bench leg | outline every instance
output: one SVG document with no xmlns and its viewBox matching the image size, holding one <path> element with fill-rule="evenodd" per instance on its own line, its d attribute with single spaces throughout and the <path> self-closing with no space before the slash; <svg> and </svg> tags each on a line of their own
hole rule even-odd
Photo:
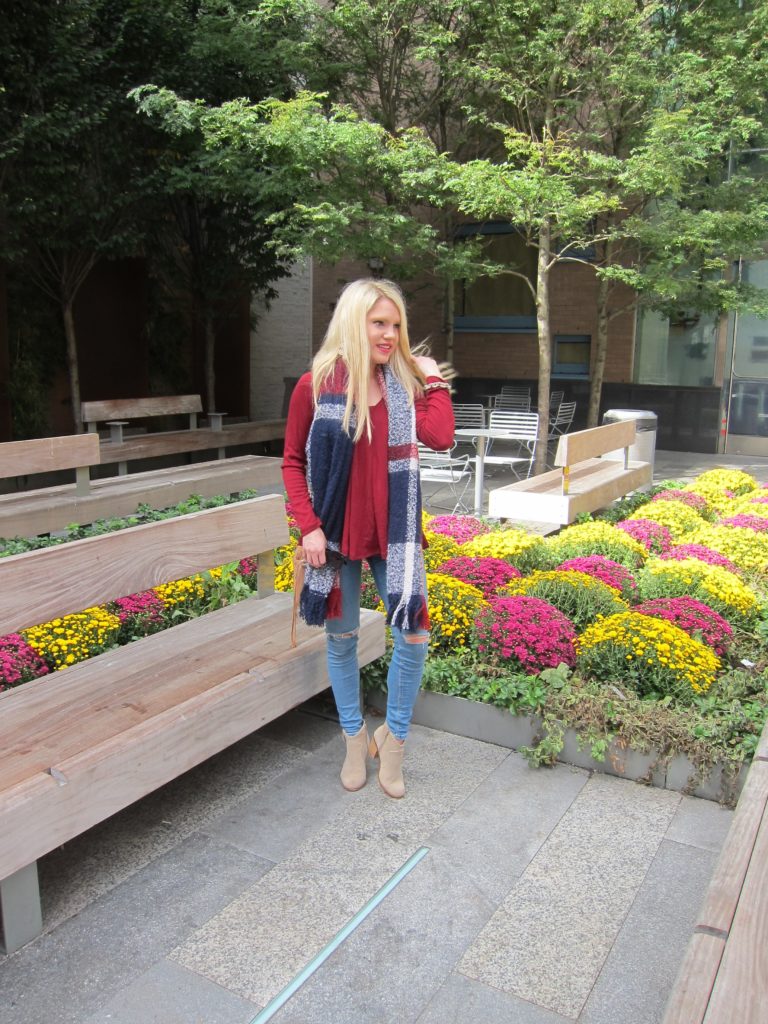
<svg viewBox="0 0 768 1024">
<path fill-rule="evenodd" d="M 4 952 L 10 955 L 42 932 L 42 917 L 38 882 L 37 863 L 33 862 L 0 882 L 0 920 L 2 924 Z"/>
</svg>

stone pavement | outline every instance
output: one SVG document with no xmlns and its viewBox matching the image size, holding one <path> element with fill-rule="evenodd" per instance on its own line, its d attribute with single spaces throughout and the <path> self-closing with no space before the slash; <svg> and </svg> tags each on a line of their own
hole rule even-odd
<svg viewBox="0 0 768 1024">
<path fill-rule="evenodd" d="M 732 815 L 716 804 L 565 766 L 536 770 L 506 748 L 416 726 L 408 740 L 406 799 L 394 802 L 381 793 L 371 764 L 368 785 L 356 795 L 343 792 L 337 779 L 344 747 L 329 705 L 321 699 L 294 711 L 42 860 L 40 865 L 46 932 L 0 964 L 1 1024 L 249 1024 L 316 956 L 418 849 L 427 853 L 271 1018 L 277 1024 L 492 1024 L 503 1021 L 524 1024 L 657 1024 Z"/>
<path fill-rule="evenodd" d="M 379 790 L 371 765 L 368 785 L 357 794 L 344 793 L 337 779 L 344 747 L 328 701 L 318 700 L 290 713 L 40 861 L 45 934 L 16 953 L 0 959 L 0 1024 L 263 1024 L 409 1024 L 658 1024 L 732 814 L 715 804 L 562 765 L 537 771 L 508 749 L 415 725 L 408 742 L 406 799 L 392 802 Z M 693 475 L 715 465 L 738 465 L 768 479 L 768 460 L 657 453 L 656 479 Z M 424 855 L 310 976 L 306 968 L 418 850 Z M 295 993 L 268 1019 L 261 1010 L 290 984 Z"/>
</svg>

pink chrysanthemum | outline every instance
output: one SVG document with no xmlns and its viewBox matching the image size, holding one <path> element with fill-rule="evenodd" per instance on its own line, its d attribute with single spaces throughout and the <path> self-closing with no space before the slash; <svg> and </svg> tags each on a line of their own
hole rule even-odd
<svg viewBox="0 0 768 1024">
<path fill-rule="evenodd" d="M 575 570 L 583 572 L 620 591 L 623 596 L 628 597 L 636 588 L 636 583 L 630 570 L 619 563 L 602 555 L 592 555 L 571 559 L 555 567 L 557 571 Z"/>
<path fill-rule="evenodd" d="M 443 563 L 436 571 L 451 576 L 476 587 L 481 590 L 485 597 L 491 597 L 503 586 L 514 578 L 520 578 L 521 572 L 504 560 L 488 556 L 483 557 L 457 556 Z"/>
<path fill-rule="evenodd" d="M 512 665 L 529 674 L 536 675 L 548 667 L 556 667 L 562 663 L 572 667 L 575 663 L 575 630 L 570 620 L 551 605 L 541 599 L 522 596 L 491 598 L 488 608 L 479 614 L 475 627 L 479 652 L 493 654 L 509 661 Z"/>
<path fill-rule="evenodd" d="M 668 528 L 662 524 L 647 519 L 638 519 L 634 520 L 625 520 L 616 524 L 618 528 L 623 530 L 640 543 L 651 553 L 659 554 L 665 551 L 672 543 L 672 535 Z"/>
<path fill-rule="evenodd" d="M 719 525 L 748 528 L 756 532 L 763 532 L 768 531 L 768 517 L 746 514 L 737 514 L 737 515 L 719 520 Z"/>
<path fill-rule="evenodd" d="M 651 502 L 660 501 L 679 501 L 694 509 L 701 514 L 706 514 L 708 510 L 708 502 L 704 497 L 696 493 L 679 489 L 667 489 L 656 494 L 651 498 Z"/>
<path fill-rule="evenodd" d="M 465 543 L 477 536 L 490 532 L 490 526 L 475 517 L 467 515 L 444 515 L 435 517 L 429 521 L 427 529 L 431 532 L 438 533 L 450 537 L 460 544 Z"/>
<path fill-rule="evenodd" d="M 658 598 L 644 602 L 634 608 L 635 612 L 663 619 L 672 623 L 709 646 L 720 657 L 725 655 L 733 634 L 732 627 L 723 617 L 703 603 L 687 596 L 672 598 Z"/>
<path fill-rule="evenodd" d="M 713 549 L 701 544 L 690 543 L 672 546 L 659 557 L 665 560 L 671 560 L 682 561 L 689 558 L 694 558 L 711 565 L 717 565 L 737 575 L 741 575 L 741 570 L 728 558 Z"/>
<path fill-rule="evenodd" d="M 14 633 L 0 637 L 0 691 L 35 678 L 48 674 L 49 668 L 41 656 L 18 634 Z"/>
</svg>

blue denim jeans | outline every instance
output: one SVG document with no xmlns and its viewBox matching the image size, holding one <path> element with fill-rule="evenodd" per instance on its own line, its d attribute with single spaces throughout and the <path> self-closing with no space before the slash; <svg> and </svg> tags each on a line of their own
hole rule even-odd
<svg viewBox="0 0 768 1024">
<path fill-rule="evenodd" d="M 363 724 L 360 696 L 360 677 L 358 659 L 358 636 L 360 617 L 361 561 L 349 561 L 343 564 L 340 574 L 342 602 L 342 617 L 326 621 L 328 671 L 342 729 L 351 736 L 359 732 Z M 399 740 L 405 739 L 410 724 L 413 708 L 420 685 L 428 650 L 428 640 L 414 639 L 420 637 L 428 638 L 428 631 L 421 629 L 405 631 L 392 627 L 394 649 L 388 672 L 387 723 L 392 734 Z M 386 605 L 387 601 L 386 574 L 386 561 L 378 556 L 368 559 L 379 594 Z"/>
</svg>

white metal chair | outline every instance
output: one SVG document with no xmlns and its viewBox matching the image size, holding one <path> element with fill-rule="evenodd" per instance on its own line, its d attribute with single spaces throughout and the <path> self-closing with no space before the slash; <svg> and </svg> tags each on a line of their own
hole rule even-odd
<svg viewBox="0 0 768 1024">
<path fill-rule="evenodd" d="M 554 413 L 550 418 L 547 442 L 547 465 L 552 466 L 558 440 L 562 435 L 569 432 L 573 422 L 576 405 L 575 401 L 561 402 Z"/>
<path fill-rule="evenodd" d="M 524 394 L 513 394 L 501 393 L 494 398 L 493 410 L 503 410 L 525 412 L 530 412 L 531 398 L 529 391 Z"/>
<path fill-rule="evenodd" d="M 530 399 L 531 393 L 531 387 L 529 386 L 501 385 L 500 394 L 511 397 L 521 397 Z"/>
<path fill-rule="evenodd" d="M 470 429 L 474 428 L 485 429 L 486 425 L 486 410 L 480 403 L 458 403 L 453 405 L 453 409 L 456 428 L 465 429 Z M 454 455 L 468 454 L 470 457 L 474 457 L 476 449 L 474 439 L 470 440 L 461 438 L 456 440 L 453 451 Z"/>
<path fill-rule="evenodd" d="M 468 454 L 455 455 L 453 449 L 444 451 L 435 451 L 419 444 L 418 448 L 421 483 L 434 483 L 441 484 L 429 496 L 429 504 L 439 508 L 450 508 L 451 513 L 470 511 L 464 501 L 464 497 L 473 478 L 472 459 Z M 450 496 L 449 506 L 441 505 L 435 498 L 446 489 Z"/>
<path fill-rule="evenodd" d="M 550 419 L 549 424 L 548 441 L 556 440 L 563 434 L 569 431 L 573 421 L 575 412 L 576 404 L 575 400 L 568 402 L 560 402 L 554 414 Z"/>
<path fill-rule="evenodd" d="M 485 464 L 509 466 L 518 478 L 522 479 L 522 469 L 526 465 L 525 478 L 530 477 L 535 457 L 538 437 L 539 421 L 538 413 L 492 410 L 490 416 L 490 429 L 503 432 L 503 437 L 494 438 L 494 454 L 485 456 Z"/>
<path fill-rule="evenodd" d="M 550 401 L 549 405 L 550 411 L 550 420 L 553 415 L 553 411 L 556 411 L 564 400 L 564 391 L 552 391 L 550 394 Z"/>
</svg>

